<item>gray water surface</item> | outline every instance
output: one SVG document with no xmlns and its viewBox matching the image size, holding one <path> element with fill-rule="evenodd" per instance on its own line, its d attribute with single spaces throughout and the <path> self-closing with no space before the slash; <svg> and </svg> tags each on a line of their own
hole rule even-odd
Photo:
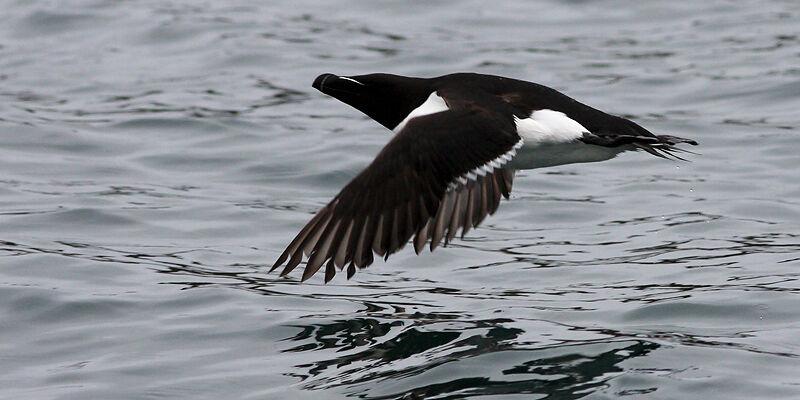
<svg viewBox="0 0 800 400">
<path fill-rule="evenodd" d="M 586 398 L 709 399 L 800 398 L 800 7 L 796 2 L 456 1 L 414 3 L 338 1 L 5 1 L 0 3 L 0 397 L 11 399 L 237 399 L 571 399 Z M 372 159 L 392 134 L 351 108 L 310 88 L 319 73 L 355 74 L 381 72 L 433 77 L 458 70 L 497 74 L 547 84 L 598 108 L 631 118 L 655 132 L 695 138 L 701 145 L 688 163 L 661 160 L 644 153 L 627 153 L 604 163 L 570 165 L 518 173 L 512 198 L 466 238 L 418 257 L 408 248 L 346 280 L 343 273 L 324 286 L 321 275 L 304 284 L 267 273 L 268 267 L 309 218 Z"/>
</svg>

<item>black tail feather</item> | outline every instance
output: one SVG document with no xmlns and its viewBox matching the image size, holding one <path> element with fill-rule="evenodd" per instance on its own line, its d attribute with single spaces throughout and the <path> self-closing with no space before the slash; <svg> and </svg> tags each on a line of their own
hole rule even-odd
<svg viewBox="0 0 800 400">
<path fill-rule="evenodd" d="M 699 145 L 695 140 L 668 135 L 658 135 L 654 137 L 658 140 L 655 144 L 650 140 L 644 143 L 636 141 L 632 143 L 637 147 L 662 158 L 679 160 L 684 161 L 689 161 L 684 158 L 677 155 L 674 153 L 681 153 L 698 154 L 696 153 L 682 148 L 674 147 L 679 144 L 689 144 L 694 146 Z"/>
<path fill-rule="evenodd" d="M 617 147 L 625 145 L 631 145 L 658 157 L 668 159 L 687 160 L 674 153 L 681 153 L 698 154 L 689 150 L 676 147 L 675 146 L 680 144 L 699 145 L 695 140 L 669 135 L 653 135 L 648 132 L 647 135 L 597 135 L 586 132 L 581 139 L 584 143 L 608 147 Z"/>
</svg>

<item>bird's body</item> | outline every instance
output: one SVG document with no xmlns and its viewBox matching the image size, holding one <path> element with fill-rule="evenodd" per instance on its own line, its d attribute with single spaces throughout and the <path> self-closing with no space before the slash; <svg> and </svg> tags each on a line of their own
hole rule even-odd
<svg viewBox="0 0 800 400">
<path fill-rule="evenodd" d="M 626 150 L 641 149 L 662 158 L 673 157 L 678 143 L 697 144 L 692 140 L 666 135 L 655 135 L 632 121 L 608 114 L 578 102 L 555 90 L 535 83 L 488 75 L 461 73 L 427 79 L 378 74 L 347 77 L 324 74 L 315 79 L 314 87 L 358 109 L 396 133 L 368 167 L 357 176 L 305 226 L 275 263 L 273 270 L 288 261 L 281 275 L 289 274 L 306 255 L 309 259 L 302 278 L 306 281 L 326 263 L 325 282 L 329 281 L 338 269 L 348 268 L 348 276 L 372 263 L 374 253 L 385 257 L 401 248 L 412 238 L 417 252 L 428 242 L 432 251 L 444 238 L 446 244 L 461 229 L 462 236 L 497 209 L 501 196 L 508 198 L 515 170 L 607 160 Z"/>
</svg>

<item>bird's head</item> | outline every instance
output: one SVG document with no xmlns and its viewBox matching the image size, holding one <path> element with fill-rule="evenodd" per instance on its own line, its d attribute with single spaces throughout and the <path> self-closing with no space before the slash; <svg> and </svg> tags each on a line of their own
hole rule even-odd
<svg viewBox="0 0 800 400">
<path fill-rule="evenodd" d="M 413 78 L 381 73 L 353 76 L 342 76 L 326 73 L 317 77 L 311 86 L 357 109 L 389 129 L 393 129 L 413 110 L 419 106 L 425 101 L 432 90 L 427 79 L 419 78 Z"/>
</svg>

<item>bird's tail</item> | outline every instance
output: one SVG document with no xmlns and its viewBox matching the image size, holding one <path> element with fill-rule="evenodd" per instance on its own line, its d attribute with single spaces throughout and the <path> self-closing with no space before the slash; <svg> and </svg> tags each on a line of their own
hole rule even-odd
<svg viewBox="0 0 800 400">
<path fill-rule="evenodd" d="M 653 137 L 638 137 L 631 143 L 636 147 L 661 158 L 682 160 L 683 161 L 688 161 L 683 158 L 674 153 L 684 153 L 697 154 L 691 151 L 681 148 L 675 146 L 679 144 L 699 145 L 695 140 L 669 135 L 656 135 Z"/>
<path fill-rule="evenodd" d="M 688 150 L 676 147 L 679 144 L 684 144 L 697 145 L 698 143 L 691 139 L 668 135 L 655 135 L 641 128 L 643 132 L 636 132 L 633 134 L 622 134 L 610 135 L 594 134 L 586 132 L 580 140 L 585 143 L 608 147 L 617 147 L 625 145 L 629 145 L 642 150 L 659 157 L 669 159 L 675 159 L 687 161 L 674 153 L 684 153 L 697 154 Z"/>
</svg>

